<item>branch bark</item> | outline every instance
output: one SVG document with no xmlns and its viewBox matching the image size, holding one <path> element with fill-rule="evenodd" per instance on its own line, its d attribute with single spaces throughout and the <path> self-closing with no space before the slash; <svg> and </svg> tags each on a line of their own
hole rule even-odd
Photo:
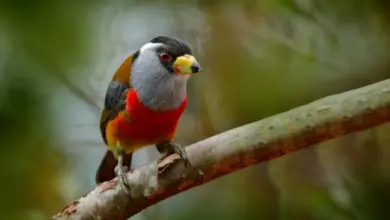
<svg viewBox="0 0 390 220">
<path fill-rule="evenodd" d="M 194 169 L 185 167 L 176 154 L 170 156 L 158 164 L 155 162 L 144 166 L 127 174 L 131 189 L 131 198 L 125 195 L 116 184 L 115 179 L 101 184 L 83 197 L 69 205 L 52 219 L 71 219 L 83 220 L 96 219 L 110 219 L 123 220 L 136 214 L 147 207 L 181 192 L 205 183 L 221 176 L 261 162 L 267 161 L 298 150 L 345 134 L 362 130 L 386 123 L 390 118 L 390 79 L 365 87 L 340 94 L 330 96 L 277 115 L 222 133 L 186 147 L 187 152 L 192 165 L 201 169 L 205 175 L 201 180 Z"/>
</svg>

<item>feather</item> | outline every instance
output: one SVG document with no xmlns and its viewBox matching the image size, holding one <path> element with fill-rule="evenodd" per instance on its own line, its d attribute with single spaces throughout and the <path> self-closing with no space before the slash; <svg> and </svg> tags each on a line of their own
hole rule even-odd
<svg viewBox="0 0 390 220">
<path fill-rule="evenodd" d="M 111 81 L 108 86 L 105 98 L 104 108 L 101 115 L 100 124 L 100 131 L 104 142 L 107 144 L 106 135 L 106 129 L 108 122 L 114 119 L 124 107 L 124 103 L 126 98 L 126 94 L 127 90 L 131 88 L 130 79 L 131 72 L 131 68 L 132 64 L 137 57 L 139 52 L 137 52 L 127 57 L 116 71 Z"/>
<path fill-rule="evenodd" d="M 110 121 L 115 119 L 121 110 L 125 109 L 125 102 L 127 95 L 128 89 L 131 89 L 130 80 L 132 62 L 137 58 L 139 51 L 127 57 L 116 71 L 111 81 L 108 86 L 105 98 L 104 107 L 101 115 L 100 124 L 100 130 L 102 138 L 105 144 L 107 144 L 106 131 L 107 126 Z M 96 174 L 96 183 L 100 183 L 114 178 L 115 176 L 114 169 L 116 165 L 116 160 L 111 152 L 108 149 L 100 163 L 99 167 Z M 124 156 L 124 161 L 123 161 L 125 165 L 131 166 L 132 154 L 128 154 Z"/>
</svg>

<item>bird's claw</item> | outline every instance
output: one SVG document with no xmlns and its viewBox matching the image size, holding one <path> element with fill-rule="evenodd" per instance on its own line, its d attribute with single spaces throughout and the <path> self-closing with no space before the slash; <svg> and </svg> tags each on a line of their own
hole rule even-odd
<svg viewBox="0 0 390 220">
<path fill-rule="evenodd" d="M 181 160 L 183 160 L 185 167 L 189 167 L 191 165 L 188 159 L 188 157 L 186 153 L 186 152 L 182 146 L 176 143 L 171 143 L 172 148 L 174 152 L 178 154 L 180 156 Z"/>
<path fill-rule="evenodd" d="M 125 193 L 130 196 L 130 187 L 126 177 L 126 171 L 129 169 L 125 166 L 123 166 L 117 165 L 115 168 L 115 173 L 117 177 L 117 181 L 120 186 Z"/>
<path fill-rule="evenodd" d="M 187 154 L 184 148 L 180 145 L 176 143 L 172 143 L 172 148 L 174 152 L 178 154 L 183 161 L 186 168 L 187 167 L 191 167 L 195 169 L 196 169 L 197 173 L 199 177 L 199 179 L 203 180 L 204 175 L 202 171 L 198 168 L 193 166 L 189 161 Z"/>
<path fill-rule="evenodd" d="M 177 153 L 179 155 L 185 166 L 186 167 L 191 167 L 195 169 L 196 169 L 198 176 L 200 180 L 203 180 L 204 175 L 202 171 L 198 168 L 193 166 L 190 162 L 188 158 L 187 154 L 185 150 L 182 146 L 177 143 L 173 143 L 165 142 L 158 146 L 158 149 L 160 153 L 163 153 L 163 155 L 159 158 L 158 163 L 160 162 L 173 153 Z"/>
</svg>

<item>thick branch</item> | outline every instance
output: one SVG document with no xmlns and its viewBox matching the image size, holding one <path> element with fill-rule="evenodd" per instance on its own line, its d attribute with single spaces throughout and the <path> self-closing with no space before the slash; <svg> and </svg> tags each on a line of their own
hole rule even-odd
<svg viewBox="0 0 390 220">
<path fill-rule="evenodd" d="M 261 162 L 267 161 L 298 150 L 345 134 L 370 128 L 387 122 L 390 118 L 390 79 L 355 90 L 321 99 L 304 106 L 296 108 L 281 114 L 228 131 L 191 145 L 186 148 L 191 163 L 202 170 L 204 174 L 204 178 L 200 180 L 193 169 L 184 167 L 183 163 L 179 160 L 177 155 L 172 155 L 160 163 L 157 168 L 156 163 L 152 163 L 127 174 L 132 190 L 132 198 L 126 197 L 116 185 L 115 181 L 105 182 L 58 214 L 54 219 L 112 219 L 123 220 L 156 203 L 183 191 L 212 180 L 221 176 Z"/>
</svg>

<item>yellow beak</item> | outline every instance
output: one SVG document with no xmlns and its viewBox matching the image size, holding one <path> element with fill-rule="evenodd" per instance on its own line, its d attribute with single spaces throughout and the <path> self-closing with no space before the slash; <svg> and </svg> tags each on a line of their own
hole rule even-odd
<svg viewBox="0 0 390 220">
<path fill-rule="evenodd" d="M 181 56 L 176 59 L 173 65 L 173 69 L 175 73 L 188 74 L 194 74 L 199 72 L 203 70 L 202 69 L 194 56 L 186 54 L 186 55 Z"/>
</svg>

